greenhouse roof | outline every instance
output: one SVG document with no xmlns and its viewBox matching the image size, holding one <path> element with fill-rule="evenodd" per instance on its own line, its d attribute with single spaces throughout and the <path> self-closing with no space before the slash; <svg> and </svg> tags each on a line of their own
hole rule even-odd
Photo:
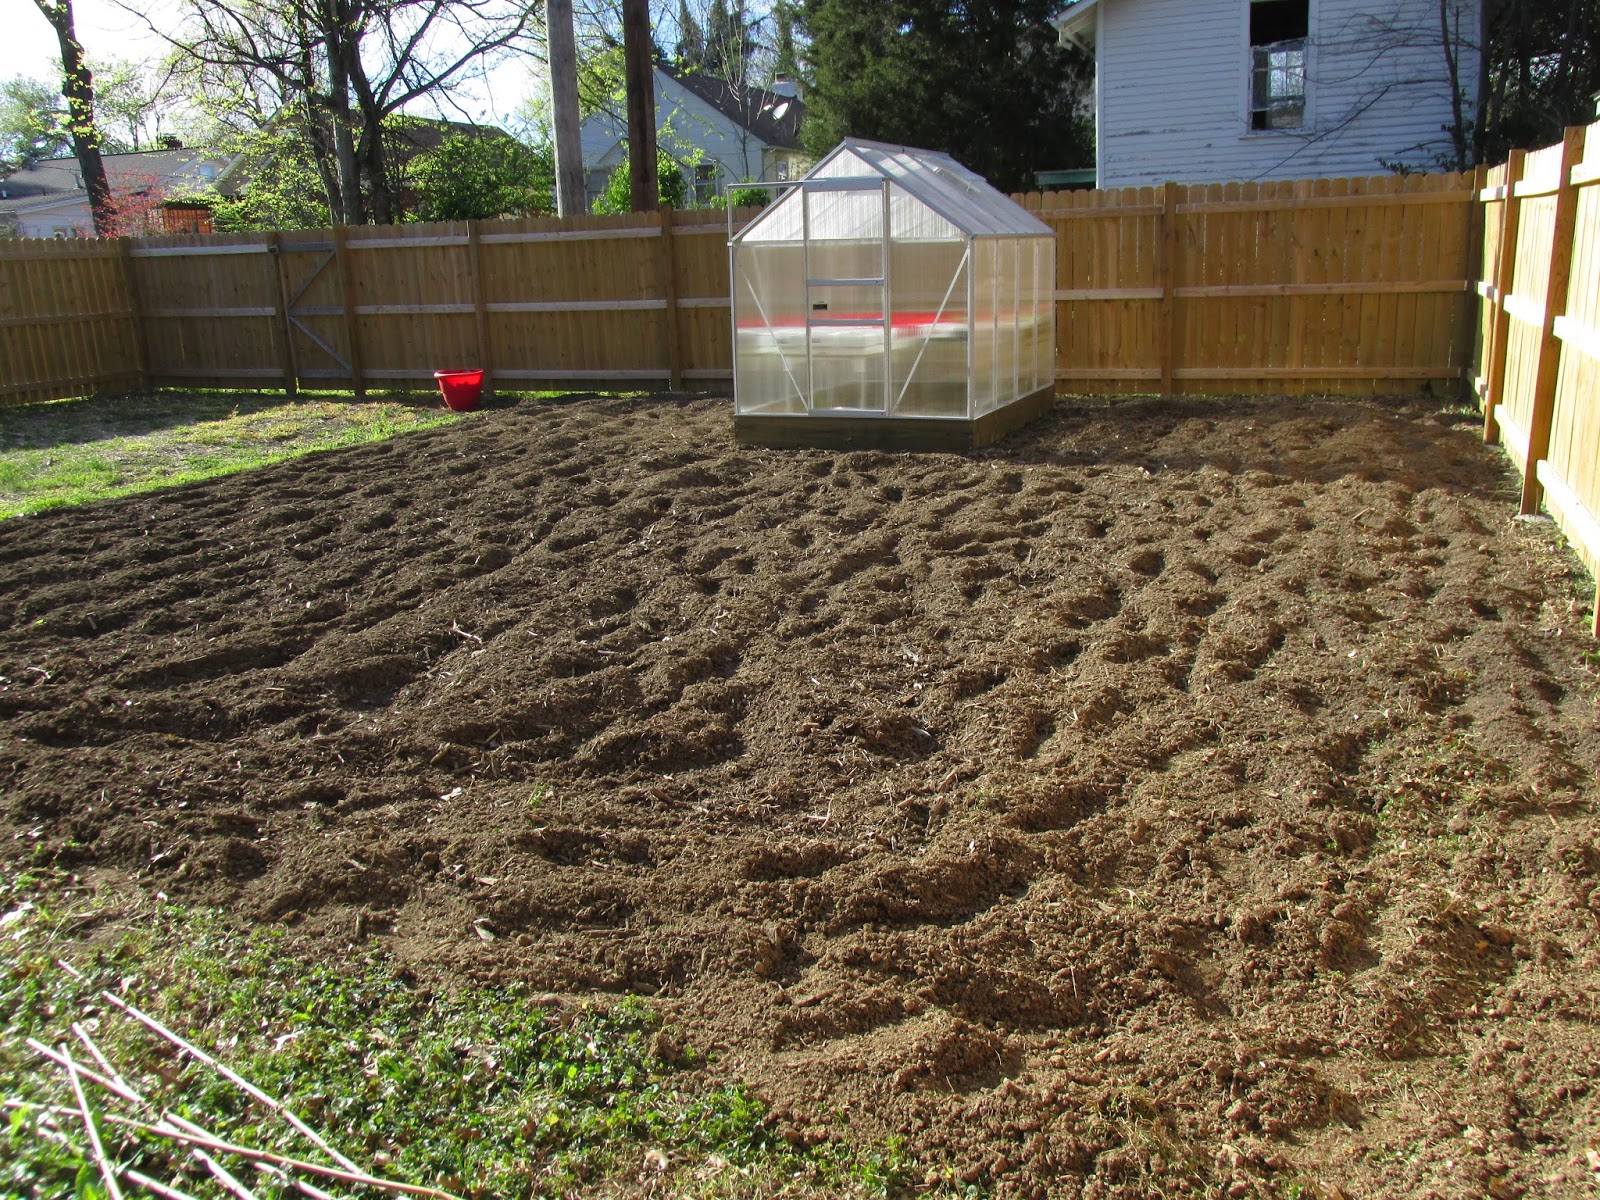
<svg viewBox="0 0 1600 1200">
<path fill-rule="evenodd" d="M 941 219 L 937 233 L 924 221 L 915 223 L 923 235 L 985 237 L 1054 236 L 1052 229 L 950 156 L 937 152 L 858 139 L 846 139 L 810 170 L 801 182 L 887 179 Z M 739 234 L 735 241 L 757 232 L 761 241 L 800 236 L 797 217 L 781 211 L 798 205 L 797 187 Z"/>
</svg>

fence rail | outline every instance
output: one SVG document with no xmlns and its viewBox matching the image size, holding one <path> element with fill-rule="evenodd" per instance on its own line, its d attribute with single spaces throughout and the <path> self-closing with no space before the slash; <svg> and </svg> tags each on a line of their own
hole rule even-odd
<svg viewBox="0 0 1600 1200">
<path fill-rule="evenodd" d="M 24 402 L 131 384 L 354 388 L 428 382 L 434 369 L 479 364 L 503 384 L 554 386 L 726 385 L 731 372 L 726 216 L 697 212 L 139 239 L 131 242 L 17 242 L 0 245 L 0 402 Z M 1467 176 L 1426 176 L 1022 195 L 1016 198 L 1056 230 L 1058 245 L 1058 385 L 1074 391 L 1388 391 L 1457 386 L 1472 347 L 1469 222 L 1475 199 Z"/>
<path fill-rule="evenodd" d="M 1473 287 L 1482 301 L 1477 328 L 1474 383 L 1484 413 L 1484 439 L 1501 443 L 1523 478 L 1521 505 L 1525 514 L 1546 506 L 1593 574 L 1600 576 L 1600 297 L 1600 124 L 1569 129 L 1561 144 L 1534 151 L 1514 151 L 1506 163 L 1487 172 L 1477 196 L 1484 232 L 1479 276 Z M 1600 637 L 1600 594 L 1597 590 L 1594 632 Z"/>
</svg>

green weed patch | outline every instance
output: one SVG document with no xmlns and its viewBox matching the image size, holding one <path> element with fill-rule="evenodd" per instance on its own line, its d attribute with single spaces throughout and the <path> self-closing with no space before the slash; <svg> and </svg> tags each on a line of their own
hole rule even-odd
<svg viewBox="0 0 1600 1200">
<path fill-rule="evenodd" d="M 574 1013 L 540 1006 L 526 989 L 492 986 L 435 993 L 374 948 L 355 948 L 337 964 L 317 965 L 293 954 L 280 930 L 237 933 L 211 914 L 162 905 L 139 911 L 136 934 L 128 912 L 108 911 L 71 880 L 23 877 L 0 884 L 0 937 L 6 946 L 0 991 L 0 1081 L 10 1110 L 0 1144 L 0 1196 L 97 1197 L 105 1194 L 67 1078 L 26 1043 L 63 1046 L 92 1070 L 97 1047 L 134 1090 L 228 1143 L 328 1163 L 299 1133 L 103 998 L 102 989 L 144 1009 L 296 1112 L 339 1152 L 377 1175 L 471 1198 L 643 1193 L 669 1187 L 675 1195 L 888 1195 L 908 1172 L 893 1149 L 864 1154 L 837 1146 L 797 1149 L 772 1134 L 762 1106 L 739 1085 L 705 1086 L 699 1056 L 664 1033 L 658 1016 L 637 998 Z M 110 1115 L 157 1119 L 88 1085 L 109 1159 L 196 1197 L 226 1195 L 180 1144 L 109 1119 Z M 296 1194 L 288 1180 L 220 1155 L 262 1200 Z M 377 1189 L 311 1179 L 340 1195 L 378 1195 Z M 103 920 L 112 923 L 91 950 L 76 940 Z"/>
<path fill-rule="evenodd" d="M 146 491 L 267 465 L 307 453 L 373 442 L 470 418 L 418 397 L 357 399 L 349 396 L 305 396 L 291 401 L 278 394 L 160 391 L 0 408 L 0 518 Z"/>
</svg>

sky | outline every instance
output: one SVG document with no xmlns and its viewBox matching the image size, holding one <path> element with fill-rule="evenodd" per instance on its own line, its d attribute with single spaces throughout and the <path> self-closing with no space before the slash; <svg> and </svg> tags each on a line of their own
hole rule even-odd
<svg viewBox="0 0 1600 1200">
<path fill-rule="evenodd" d="M 110 0 L 72 0 L 78 37 L 91 60 L 120 58 L 136 61 L 159 60 L 167 45 L 151 31 L 144 17 L 134 15 Z M 54 31 L 32 0 L 0 0 L 0 25 L 7 33 L 0 41 L 0 80 L 20 75 L 47 81 L 59 52 Z M 525 60 L 508 62 L 466 86 L 460 102 L 469 119 L 488 124 L 505 124 L 518 106 L 537 90 L 545 90 L 531 75 L 540 65 Z M 174 20 L 174 9 L 162 0 L 145 0 L 137 6 L 157 25 Z M 452 109 L 443 115 L 464 120 L 461 110 Z M 432 109 L 417 109 L 418 115 L 437 115 Z"/>
</svg>

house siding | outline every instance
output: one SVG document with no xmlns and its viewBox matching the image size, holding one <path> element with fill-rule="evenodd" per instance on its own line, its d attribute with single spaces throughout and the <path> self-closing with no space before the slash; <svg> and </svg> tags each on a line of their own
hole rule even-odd
<svg viewBox="0 0 1600 1200">
<path fill-rule="evenodd" d="M 25 210 L 15 213 L 16 236 L 25 238 L 94 237 L 93 218 L 87 200 L 75 198 L 30 211 Z"/>
<path fill-rule="evenodd" d="M 771 147 L 754 134 L 740 128 L 723 114 L 659 69 L 654 75 L 657 131 L 660 149 L 682 162 L 700 155 L 703 161 L 715 162 L 722 182 L 760 180 L 775 174 L 775 158 L 767 150 L 786 155 L 793 152 Z M 604 189 L 606 178 L 625 158 L 626 121 L 603 110 L 586 117 L 581 129 L 581 148 L 591 199 Z"/>
<path fill-rule="evenodd" d="M 1251 132 L 1248 128 L 1248 0 L 1101 0 L 1097 15 L 1098 184 L 1104 187 L 1379 174 L 1398 164 L 1410 170 L 1442 170 L 1450 151 L 1451 106 L 1447 64 L 1440 36 L 1438 0 L 1310 0 L 1306 126 L 1298 131 Z M 1476 3 L 1449 0 L 1460 16 L 1463 43 L 1476 44 Z M 1460 55 L 1461 88 L 1469 100 L 1476 92 L 1477 55 L 1467 49 Z"/>
</svg>

